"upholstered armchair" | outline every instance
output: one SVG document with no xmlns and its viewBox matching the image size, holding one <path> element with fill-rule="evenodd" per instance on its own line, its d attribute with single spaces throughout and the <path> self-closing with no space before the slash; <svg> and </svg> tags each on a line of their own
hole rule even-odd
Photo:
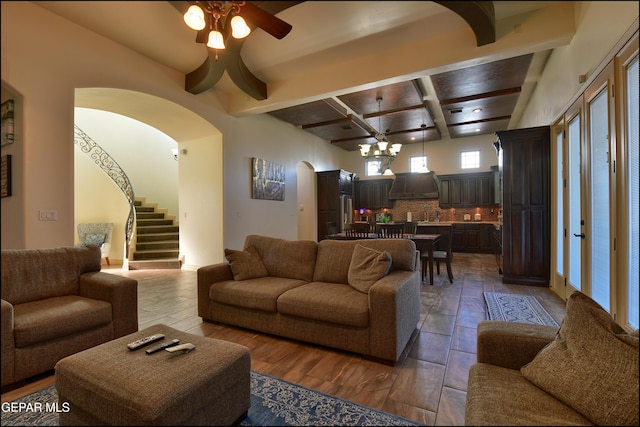
<svg viewBox="0 0 640 427">
<path fill-rule="evenodd" d="M 76 246 L 87 246 L 91 244 L 98 246 L 101 250 L 101 255 L 106 261 L 108 266 L 110 264 L 109 255 L 111 246 L 112 234 L 114 223 L 79 223 L 77 227 L 78 236 L 80 243 Z"/>
</svg>

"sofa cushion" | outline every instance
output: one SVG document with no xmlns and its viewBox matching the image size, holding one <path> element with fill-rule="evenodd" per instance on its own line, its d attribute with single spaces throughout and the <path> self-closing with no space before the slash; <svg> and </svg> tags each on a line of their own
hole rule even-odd
<svg viewBox="0 0 640 427">
<path fill-rule="evenodd" d="M 248 235 L 245 240 L 245 248 L 253 245 L 256 249 L 266 268 L 270 276 L 304 280 L 308 282 L 312 280 L 316 262 L 317 246 L 317 242 L 304 240 L 292 241 L 265 236 L 255 235 Z"/>
<path fill-rule="evenodd" d="M 112 321 L 112 307 L 110 303 L 104 301 L 77 296 L 62 296 L 21 304 L 14 306 L 14 334 L 16 348 L 23 348 L 38 343 L 51 341 L 108 324 Z"/>
<path fill-rule="evenodd" d="M 301 280 L 266 276 L 261 278 L 248 279 L 243 281 L 223 281 L 212 284 L 209 289 L 209 298 L 214 301 L 235 306 L 271 312 L 276 312 L 277 308 L 277 300 L 280 295 L 288 290 L 307 283 Z"/>
<path fill-rule="evenodd" d="M 106 238 L 105 234 L 93 234 L 89 233 L 85 235 L 84 246 L 93 245 L 100 247 L 104 244 Z"/>
<path fill-rule="evenodd" d="M 346 284 L 312 282 L 284 292 L 278 299 L 277 308 L 279 313 L 327 322 L 358 327 L 369 327 L 368 295 L 358 291 Z"/>
<path fill-rule="evenodd" d="M 348 284 L 360 292 L 368 293 L 371 286 L 388 273 L 391 265 L 391 257 L 389 253 L 385 251 L 380 251 L 357 244 L 354 249 L 348 272 Z"/>
<path fill-rule="evenodd" d="M 255 278 L 266 277 L 268 273 L 258 253 L 254 246 L 249 246 L 243 251 L 229 249 L 225 249 L 225 256 L 229 263 L 233 274 L 234 280 L 239 281 Z"/>
<path fill-rule="evenodd" d="M 353 252 L 357 244 L 380 251 L 386 251 L 391 255 L 392 261 L 390 271 L 398 270 L 415 271 L 417 255 L 415 243 L 409 239 L 376 239 L 354 240 L 337 240 L 325 239 L 318 243 L 316 267 L 313 277 L 314 282 L 348 283 L 348 273 Z"/>
<path fill-rule="evenodd" d="M 555 340 L 540 351 L 532 361 L 521 368 L 521 372 L 528 380 L 574 409 L 596 424 L 603 425 L 638 425 L 639 379 L 639 338 L 626 333 L 605 310 L 589 297 L 580 292 L 575 292 L 568 297 L 566 314 Z"/>
<path fill-rule="evenodd" d="M 524 378 L 520 371 L 484 363 L 477 363 L 470 368 L 468 377 L 464 426 L 512 426 L 516 425 L 528 426 L 593 425 L 589 420 L 551 395 L 545 392 Z"/>
</svg>

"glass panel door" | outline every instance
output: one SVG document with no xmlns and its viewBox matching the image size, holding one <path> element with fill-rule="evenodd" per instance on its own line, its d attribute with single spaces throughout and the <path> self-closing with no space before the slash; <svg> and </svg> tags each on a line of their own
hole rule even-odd
<svg viewBox="0 0 640 427">
<path fill-rule="evenodd" d="M 609 99 L 608 82 L 607 81 L 591 100 L 587 100 L 588 122 L 588 136 L 590 171 L 589 175 L 590 199 L 589 225 L 587 236 L 587 242 L 590 248 L 590 276 L 589 280 L 591 297 L 607 311 L 611 311 L 610 299 L 611 289 L 611 258 L 610 179 L 609 161 L 610 149 L 609 138 L 610 132 L 609 125 Z"/>
<path fill-rule="evenodd" d="M 568 250 L 567 288 L 565 297 L 569 295 L 573 290 L 581 290 L 581 277 L 582 259 L 581 255 L 582 239 L 583 232 L 582 227 L 583 222 L 581 214 L 581 111 L 579 107 L 569 119 L 567 126 L 567 144 L 568 148 L 566 177 L 567 181 L 565 190 L 568 195 L 565 197 L 567 217 L 566 215 L 568 225 L 565 231 L 567 236 Z"/>
</svg>

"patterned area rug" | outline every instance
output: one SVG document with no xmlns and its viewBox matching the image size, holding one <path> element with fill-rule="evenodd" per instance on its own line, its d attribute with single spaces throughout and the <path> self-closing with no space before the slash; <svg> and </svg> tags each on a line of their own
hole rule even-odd
<svg viewBox="0 0 640 427">
<path fill-rule="evenodd" d="M 422 424 L 303 387 L 268 375 L 251 371 L 251 405 L 247 417 L 239 424 L 243 426 L 368 426 L 416 426 Z M 51 386 L 12 402 L 13 408 L 6 403 L 2 403 L 1 426 L 58 426 L 58 415 L 55 409 L 57 394 L 55 387 Z M 62 404 L 58 410 L 65 409 Z"/>
<path fill-rule="evenodd" d="M 559 325 L 534 296 L 518 294 L 484 292 L 484 296 L 488 312 L 489 319 L 523 323 L 559 326 Z"/>
</svg>

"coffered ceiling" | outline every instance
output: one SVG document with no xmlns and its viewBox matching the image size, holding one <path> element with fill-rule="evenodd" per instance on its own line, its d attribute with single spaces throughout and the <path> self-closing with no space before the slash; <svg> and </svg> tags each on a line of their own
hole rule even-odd
<svg viewBox="0 0 640 427">
<path fill-rule="evenodd" d="M 189 2 L 103 1 L 35 1 L 37 5 L 185 74 L 185 89 L 207 101 L 211 94 L 226 106 L 228 114 L 238 116 L 268 113 L 347 151 L 358 150 L 358 144 L 374 141 L 376 132 L 384 132 L 390 142 L 406 144 L 491 133 L 508 128 L 518 121 L 552 49 L 567 44 L 574 34 L 573 2 L 517 1 L 468 2 L 394 1 L 353 2 L 349 1 L 251 2 L 272 13 L 293 26 L 292 31 L 280 41 L 258 28 L 243 42 L 218 53 L 219 60 L 202 44 L 195 43 L 195 33 L 184 25 L 181 14 Z M 263 99 L 242 85 L 253 78 L 264 83 Z M 206 77 L 193 88 L 188 85 L 204 68 Z M 485 14 L 486 4 L 493 7 L 493 19 Z M 235 72 L 232 64 L 237 60 L 242 64 Z"/>
<path fill-rule="evenodd" d="M 360 91 L 273 111 L 268 114 L 297 126 L 348 151 L 359 150 L 359 144 L 376 142 L 374 135 L 378 132 L 384 133 L 390 143 L 407 144 L 441 139 L 443 130 L 452 138 L 456 138 L 491 133 L 507 129 L 523 87 L 531 62 L 533 54 L 520 56 L 458 70 L 449 71 L 423 77 L 430 80 L 436 100 L 430 103 L 426 102 L 426 90 L 420 78 Z M 435 109 L 445 120 L 440 127 L 436 126 L 433 113 Z"/>
</svg>

